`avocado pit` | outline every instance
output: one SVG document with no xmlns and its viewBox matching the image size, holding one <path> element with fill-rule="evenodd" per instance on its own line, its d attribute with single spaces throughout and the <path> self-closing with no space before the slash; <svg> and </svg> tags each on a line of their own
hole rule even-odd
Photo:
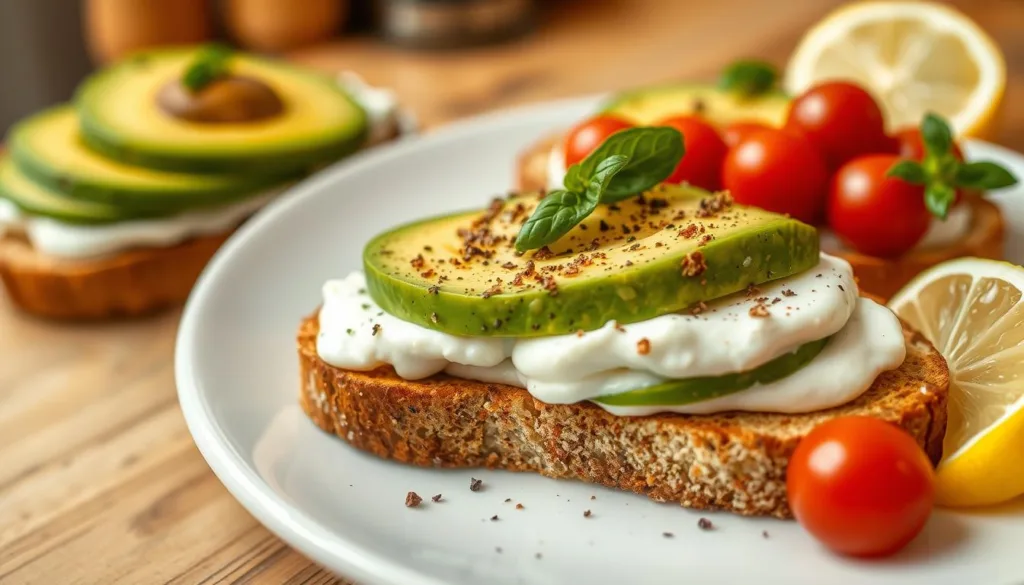
<svg viewBox="0 0 1024 585">
<path fill-rule="evenodd" d="M 230 124 L 258 122 L 279 116 L 284 110 L 284 104 L 274 89 L 267 84 L 255 78 L 246 76 L 228 75 L 214 80 L 197 91 L 190 90 L 178 79 L 174 79 L 163 86 L 156 96 L 157 104 L 167 114 L 178 119 L 191 122 L 209 124 Z"/>
</svg>

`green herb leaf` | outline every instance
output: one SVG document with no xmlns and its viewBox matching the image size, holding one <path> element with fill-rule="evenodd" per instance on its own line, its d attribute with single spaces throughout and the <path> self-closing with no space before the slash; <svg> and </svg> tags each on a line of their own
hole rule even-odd
<svg viewBox="0 0 1024 585">
<path fill-rule="evenodd" d="M 957 168 L 954 180 L 956 186 L 980 190 L 989 190 L 1002 188 L 1014 185 L 1019 181 L 1010 171 L 995 163 L 986 161 L 965 163 Z"/>
<path fill-rule="evenodd" d="M 222 44 L 211 44 L 199 50 L 193 60 L 186 69 L 181 79 L 182 85 L 192 92 L 197 92 L 227 73 L 229 61 L 233 54 L 232 49 Z"/>
<path fill-rule="evenodd" d="M 900 160 L 891 167 L 886 174 L 888 176 L 898 178 L 908 183 L 924 185 L 928 182 L 928 176 L 923 166 L 919 162 L 908 160 Z"/>
<path fill-rule="evenodd" d="M 638 127 L 620 131 L 612 135 L 581 162 L 569 167 L 564 180 L 564 187 L 571 191 L 582 191 L 586 189 L 600 162 L 614 155 L 624 155 L 629 158 L 626 166 L 616 173 L 604 191 L 600 202 L 610 203 L 622 200 L 643 192 L 659 184 L 671 175 L 684 154 L 683 137 L 677 129 L 666 127 Z"/>
<path fill-rule="evenodd" d="M 930 213 L 944 220 L 946 219 L 949 210 L 955 200 L 956 194 L 955 190 L 947 184 L 941 182 L 937 182 L 928 185 L 925 189 L 925 204 Z"/>
<path fill-rule="evenodd" d="M 764 61 L 750 60 L 741 60 L 733 63 L 724 70 L 719 79 L 718 86 L 722 90 L 750 97 L 762 94 L 774 88 L 778 78 L 778 73 L 774 66 Z"/>
<path fill-rule="evenodd" d="M 516 249 L 521 252 L 538 248 L 556 241 L 592 213 L 596 208 L 604 191 L 613 177 L 627 165 L 629 159 L 624 155 L 613 155 L 600 162 L 583 193 L 564 190 L 554 191 L 541 200 L 537 208 L 520 230 L 515 242 Z"/>
<path fill-rule="evenodd" d="M 950 153 L 953 142 L 952 132 L 949 126 L 942 118 L 935 114 L 931 113 L 927 113 L 922 122 L 920 129 L 925 148 L 927 154 L 936 157 L 941 158 Z"/>
<path fill-rule="evenodd" d="M 555 241 L 592 213 L 598 204 L 598 199 L 585 194 L 564 190 L 556 190 L 544 197 L 534 212 L 519 231 L 515 243 L 516 249 L 521 252 L 539 248 Z"/>
</svg>

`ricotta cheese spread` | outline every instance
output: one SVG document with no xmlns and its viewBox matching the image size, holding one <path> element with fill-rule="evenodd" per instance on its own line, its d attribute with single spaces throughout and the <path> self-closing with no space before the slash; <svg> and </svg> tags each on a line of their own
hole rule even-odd
<svg viewBox="0 0 1024 585">
<path fill-rule="evenodd" d="M 901 324 L 888 310 L 858 296 L 850 265 L 843 260 L 823 254 L 818 266 L 808 271 L 712 302 L 697 314 L 676 313 L 622 326 L 612 322 L 592 332 L 534 338 L 460 337 L 402 321 L 382 311 L 365 292 L 365 279 L 360 272 L 324 284 L 317 350 L 322 360 L 337 367 L 365 372 L 389 363 L 403 379 L 420 379 L 443 371 L 462 378 L 523 387 L 538 399 L 550 403 L 572 403 L 652 386 L 673 379 L 720 375 L 747 371 L 796 350 L 800 345 L 832 336 L 822 352 L 810 364 L 781 380 L 715 399 L 686 405 L 643 407 L 601 406 L 619 415 L 638 415 L 660 412 L 701 413 L 728 410 L 807 412 L 846 403 L 867 389 L 880 372 L 897 367 L 906 356 Z M 768 313 L 751 311 L 756 304 Z M 648 351 L 637 351 L 642 344 Z"/>
</svg>

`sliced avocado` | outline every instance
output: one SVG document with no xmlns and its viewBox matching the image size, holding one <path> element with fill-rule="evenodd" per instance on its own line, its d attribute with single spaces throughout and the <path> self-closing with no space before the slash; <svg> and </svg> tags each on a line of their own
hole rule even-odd
<svg viewBox="0 0 1024 585">
<path fill-rule="evenodd" d="M 122 209 L 109 205 L 72 199 L 61 193 L 50 189 L 33 181 L 18 169 L 13 160 L 8 156 L 2 156 L 0 160 L 0 196 L 12 202 L 19 208 L 31 214 L 48 217 L 69 223 L 82 224 L 98 224 L 109 223 L 131 219 Z"/>
<path fill-rule="evenodd" d="M 786 354 L 746 372 L 706 377 L 699 377 L 673 380 L 651 387 L 598 398 L 594 401 L 607 405 L 622 406 L 669 406 L 689 404 L 716 398 L 751 388 L 756 384 L 767 384 L 787 377 L 810 363 L 826 347 L 829 337 L 801 345 L 794 352 Z"/>
<path fill-rule="evenodd" d="M 704 117 L 717 126 L 722 126 L 739 121 L 761 122 L 771 126 L 782 126 L 788 111 L 790 100 L 784 93 L 773 91 L 754 97 L 747 97 L 734 93 L 721 90 L 712 85 L 690 84 L 674 84 L 633 90 L 614 97 L 603 108 L 603 112 L 620 116 L 639 125 L 651 125 L 668 118 L 676 116 L 698 114 Z"/>
<path fill-rule="evenodd" d="M 166 85 L 180 78 L 197 53 L 197 49 L 167 49 L 138 54 L 91 77 L 78 91 L 76 99 L 83 137 L 90 146 L 107 156 L 128 164 L 189 173 L 224 173 L 237 172 L 276 174 L 315 167 L 352 153 L 363 143 L 368 131 L 366 112 L 330 78 L 276 61 L 244 54 L 233 55 L 230 67 L 233 74 L 261 81 L 272 89 L 284 104 L 284 112 L 272 118 L 250 122 L 205 124 L 174 117 L 161 108 L 156 97 Z"/>
<path fill-rule="evenodd" d="M 647 194 L 612 205 L 603 205 L 553 245 L 519 255 L 512 246 L 519 228 L 541 200 L 537 193 L 497 200 L 487 211 L 447 216 L 413 223 L 376 236 L 363 251 L 369 293 L 384 311 L 402 319 L 453 334 L 481 336 L 533 336 L 562 334 L 596 329 L 613 320 L 624 323 L 641 321 L 730 294 L 761 283 L 810 269 L 819 261 L 818 237 L 814 228 L 790 218 L 754 208 L 735 205 L 728 196 L 680 186 L 662 186 Z"/>
<path fill-rule="evenodd" d="M 221 175 L 203 175 L 166 172 L 127 165 L 99 155 L 85 146 L 79 134 L 77 114 L 71 106 L 60 106 L 40 113 L 21 122 L 12 129 L 9 140 L 10 152 L 19 169 L 36 182 L 74 198 L 123 208 L 125 217 L 134 212 L 145 214 L 169 212 L 230 202 L 298 178 L 251 174 Z"/>
</svg>

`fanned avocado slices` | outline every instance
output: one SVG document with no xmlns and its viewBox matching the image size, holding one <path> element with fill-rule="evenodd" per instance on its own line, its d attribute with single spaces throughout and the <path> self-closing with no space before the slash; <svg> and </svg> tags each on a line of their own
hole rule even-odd
<svg viewBox="0 0 1024 585">
<path fill-rule="evenodd" d="M 75 100 L 81 120 L 82 136 L 90 146 L 104 155 L 128 164 L 188 173 L 221 173 L 240 172 L 272 174 L 312 168 L 354 152 L 363 143 L 368 131 L 367 113 L 333 79 L 280 62 L 247 54 L 232 54 L 228 68 L 233 76 L 257 82 L 271 90 L 280 101 L 282 112 L 266 119 L 226 123 L 203 123 L 171 115 L 157 101 L 167 85 L 181 80 L 202 49 L 166 49 L 138 54 L 91 77 L 79 90 Z"/>
<path fill-rule="evenodd" d="M 127 165 L 102 156 L 86 147 L 79 134 L 78 119 L 73 107 L 61 106 L 37 114 L 16 125 L 11 132 L 9 142 L 10 152 L 19 169 L 40 185 L 78 200 L 119 207 L 123 216 L 170 212 L 227 203 L 298 178 L 297 174 L 277 176 L 255 174 L 203 175 L 166 172 Z"/>
<path fill-rule="evenodd" d="M 0 158 L 0 196 L 10 201 L 22 210 L 32 214 L 47 217 L 69 223 L 80 224 L 103 224 L 126 220 L 137 216 L 129 214 L 117 207 L 99 203 L 75 200 L 62 193 L 35 182 L 23 173 L 7 155 Z"/>
<path fill-rule="evenodd" d="M 540 202 L 540 194 L 526 194 L 495 201 L 486 211 L 430 219 L 403 226 L 375 237 L 363 251 L 369 294 L 382 309 L 399 318 L 453 334 L 479 336 L 542 336 L 594 330 L 613 320 L 625 324 L 653 318 L 812 268 L 819 260 L 818 237 L 815 228 L 775 213 L 733 204 L 728 195 L 675 186 L 661 186 L 645 195 L 602 206 L 551 246 L 520 254 L 514 249 L 515 234 Z"/>
<path fill-rule="evenodd" d="M 759 122 L 772 126 L 781 126 L 788 111 L 790 100 L 784 93 L 771 91 L 755 96 L 745 96 L 719 89 L 712 85 L 692 84 L 673 84 L 639 89 L 618 95 L 605 105 L 602 112 L 616 115 L 639 125 L 652 125 L 671 117 L 686 115 L 700 115 L 716 125 L 721 126 L 740 121 Z"/>
<path fill-rule="evenodd" d="M 786 377 L 806 366 L 826 347 L 829 337 L 801 345 L 794 352 L 786 354 L 746 372 L 714 376 L 677 379 L 646 388 L 595 398 L 596 402 L 612 406 L 671 406 L 689 404 L 714 399 L 748 389 L 759 384 L 768 384 Z"/>
</svg>

